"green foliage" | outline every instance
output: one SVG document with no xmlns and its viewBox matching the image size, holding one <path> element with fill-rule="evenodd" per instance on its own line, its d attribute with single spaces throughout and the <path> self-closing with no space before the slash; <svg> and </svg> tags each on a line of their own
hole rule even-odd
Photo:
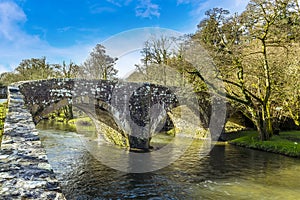
<svg viewBox="0 0 300 200">
<path fill-rule="evenodd" d="M 96 130 L 94 125 L 92 121 L 89 117 L 78 117 L 80 118 L 75 118 L 67 121 L 68 126 L 72 127 L 74 130 L 74 131 L 84 131 L 84 132 L 88 131 L 91 132 L 89 131 L 95 132 Z M 78 128 L 79 125 L 80 129 L 80 130 Z"/>
<path fill-rule="evenodd" d="M 278 122 L 288 115 L 294 119 L 296 125 L 300 124 L 299 95 L 299 62 L 300 37 L 299 30 L 300 10 L 298 1 L 294 0 L 275 1 L 251 0 L 243 13 L 231 15 L 229 11 L 221 8 L 213 8 L 206 12 L 206 18 L 199 23 L 197 32 L 189 38 L 182 40 L 168 37 L 152 38 L 145 42 L 142 52 L 142 65 L 136 65 L 138 73 L 132 75 L 129 80 L 152 81 L 159 84 L 167 85 L 169 79 L 176 80 L 180 83 L 188 82 L 192 84 L 195 92 L 207 91 L 208 85 L 213 89 L 216 78 L 224 82 L 226 92 L 215 89 L 217 94 L 227 98 L 235 109 L 240 111 L 256 125 L 261 140 L 269 140 L 273 134 L 273 128 L 278 128 Z M 216 77 L 210 80 L 205 75 L 207 68 L 198 69 L 185 60 L 185 48 L 194 43 L 200 44 L 209 54 L 215 63 Z M 179 76 L 170 78 L 167 66 L 179 72 Z M 278 107 L 285 110 L 278 113 Z M 201 63 L 201 58 L 195 57 Z M 289 84 L 290 79 L 293 83 Z"/>
<path fill-rule="evenodd" d="M 24 59 L 15 70 L 21 80 L 21 81 L 28 80 L 33 80 L 42 79 L 53 78 L 55 75 L 54 66 L 49 64 L 50 63 L 46 63 L 46 57 L 41 57 L 43 58 L 38 58 Z"/>
<path fill-rule="evenodd" d="M 72 62 L 71 61 L 68 65 L 64 60 L 62 64 L 63 65 L 57 64 L 54 65 L 56 70 L 57 77 L 66 78 L 75 78 L 79 76 L 80 70 L 80 66 Z"/>
<path fill-rule="evenodd" d="M 83 127 L 87 126 L 85 127 L 93 126 L 93 124 L 92 120 L 88 117 L 78 117 L 80 118 L 76 118 L 68 121 L 68 124 L 71 124 L 76 126 L 77 125 L 83 126 Z"/>
<path fill-rule="evenodd" d="M 172 136 L 174 136 L 172 137 L 176 136 L 176 130 L 177 129 L 173 128 L 167 131 L 166 132 L 167 135 Z"/>
<path fill-rule="evenodd" d="M 243 136 L 239 138 L 233 140 L 229 142 L 231 144 L 265 151 L 270 152 L 277 153 L 289 156 L 296 157 L 300 157 L 300 131 L 281 132 L 280 135 L 275 135 L 268 141 L 260 141 L 258 137 L 257 136 L 257 132 L 253 131 L 244 131 L 246 132 L 242 132 Z"/>
<path fill-rule="evenodd" d="M 65 106 L 48 115 L 48 119 L 53 120 L 58 122 L 62 122 L 66 123 L 70 120 L 72 120 L 74 116 L 73 115 L 72 105 L 68 105 L 66 106 Z"/>
<path fill-rule="evenodd" d="M 299 119 L 299 99 L 297 94 L 299 94 L 299 73 L 294 73 L 291 75 L 283 75 L 292 71 L 299 72 L 299 30 L 300 26 L 299 22 L 300 16 L 298 1 L 294 0 L 275 1 L 251 0 L 246 9 L 242 14 L 229 15 L 229 11 L 219 8 L 215 8 L 206 12 L 206 17 L 198 26 L 198 30 L 192 38 L 195 41 L 200 43 L 209 53 L 214 60 L 216 67 L 220 74 L 217 78 L 221 80 L 225 83 L 226 94 L 216 91 L 218 93 L 227 97 L 234 106 L 245 114 L 257 127 L 261 140 L 267 140 L 273 135 L 273 122 L 278 119 L 278 114 L 275 108 L 288 108 L 291 116 L 297 125 Z M 288 88 L 290 88 L 289 92 L 281 92 Z M 202 78 L 201 71 L 197 75 Z M 286 106 L 283 105 L 282 99 L 284 99 Z M 292 85 L 288 80 L 293 80 Z M 295 86 L 292 88 L 287 85 Z"/>
<path fill-rule="evenodd" d="M 144 47 L 141 52 L 141 60 L 142 64 L 136 65 L 136 71 L 126 79 L 130 81 L 143 82 L 149 82 L 162 85 L 183 86 L 192 85 L 195 91 L 195 92 L 206 91 L 207 88 L 204 82 L 195 75 L 187 72 L 193 71 L 194 69 L 190 63 L 186 61 L 183 54 L 185 46 L 185 44 L 190 38 L 186 36 L 177 38 L 173 37 L 161 36 L 160 38 L 152 37 L 144 43 Z"/>
<path fill-rule="evenodd" d="M 0 106 L 0 147 L 1 145 L 3 132 L 5 119 L 7 111 L 7 102 L 3 103 L 1 103 Z"/>
<path fill-rule="evenodd" d="M 63 78 L 74 78 L 78 76 L 79 72 L 79 66 L 71 62 L 67 65 L 64 60 L 62 64 L 51 64 L 46 62 L 46 57 L 41 57 L 43 58 L 38 58 L 24 59 L 13 72 L 6 72 L 1 74 L 0 77 L 0 84 L 5 85 L 9 85 L 12 83 L 20 81 L 35 80 L 41 79 L 58 78 L 56 77 Z"/>
<path fill-rule="evenodd" d="M 73 78 L 77 77 L 80 72 L 80 67 L 71 61 L 68 65 L 64 60 L 62 64 L 50 64 L 46 62 L 46 57 L 41 57 L 43 58 L 38 58 L 24 59 L 15 70 L 14 72 L 6 72 L 0 75 L 0 84 L 8 85 L 14 82 L 30 80 L 44 79 L 53 78 Z M 73 118 L 72 106 L 68 105 L 59 110 L 57 113 L 54 113 L 49 117 L 53 119 L 56 118 L 56 121 L 62 122 L 67 121 Z"/>
</svg>

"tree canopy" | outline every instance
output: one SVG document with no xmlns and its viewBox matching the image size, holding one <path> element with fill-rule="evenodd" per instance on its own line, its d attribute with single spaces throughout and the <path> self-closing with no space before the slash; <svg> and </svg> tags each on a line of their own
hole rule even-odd
<svg viewBox="0 0 300 200">
<path fill-rule="evenodd" d="M 114 68 L 115 63 L 117 60 L 117 58 L 113 58 L 106 54 L 106 51 L 104 46 L 100 44 L 97 44 L 90 54 L 90 55 L 86 60 L 81 66 L 81 77 L 89 79 L 98 79 L 109 80 L 116 79 L 116 76 L 118 72 L 118 70 Z"/>
<path fill-rule="evenodd" d="M 299 61 L 300 33 L 300 16 L 298 0 L 251 0 L 243 13 L 231 15 L 229 11 L 222 8 L 214 8 L 207 11 L 206 16 L 198 25 L 198 29 L 196 33 L 191 35 L 188 42 L 183 42 L 178 45 L 183 47 L 175 50 L 169 51 L 171 38 L 162 38 L 147 41 L 142 52 L 142 66 L 138 66 L 138 69 L 145 69 L 149 70 L 153 64 L 161 64 L 161 74 L 164 74 L 167 65 L 180 72 L 185 79 L 194 85 L 196 91 L 201 91 L 208 89 L 203 85 L 213 86 L 213 83 L 203 75 L 206 69 L 197 69 L 188 62 L 182 53 L 184 46 L 192 43 L 198 43 L 206 50 L 213 60 L 215 67 L 216 78 L 224 82 L 226 92 L 215 90 L 214 92 L 228 99 L 233 107 L 239 110 L 255 124 L 258 130 L 261 140 L 267 140 L 272 137 L 274 128 L 278 128 L 278 116 L 284 115 L 294 120 L 295 124 L 299 126 L 300 111 L 299 113 L 300 99 L 299 95 L 300 87 L 299 83 L 300 77 L 299 73 L 300 67 Z"/>
</svg>

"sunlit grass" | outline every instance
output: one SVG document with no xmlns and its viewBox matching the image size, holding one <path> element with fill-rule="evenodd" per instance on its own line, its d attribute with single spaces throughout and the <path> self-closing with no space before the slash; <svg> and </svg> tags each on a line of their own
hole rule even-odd
<svg viewBox="0 0 300 200">
<path fill-rule="evenodd" d="M 4 128 L 4 124 L 7 111 L 7 102 L 3 102 L 5 103 L 0 103 L 0 145 L 1 147 L 3 132 Z"/>
<path fill-rule="evenodd" d="M 280 135 L 275 135 L 268 141 L 260 141 L 257 132 L 253 131 L 244 131 L 242 137 L 235 139 L 229 142 L 231 144 L 242 146 L 249 148 L 257 149 L 286 155 L 300 158 L 300 131 L 296 131 L 280 132 Z"/>
</svg>

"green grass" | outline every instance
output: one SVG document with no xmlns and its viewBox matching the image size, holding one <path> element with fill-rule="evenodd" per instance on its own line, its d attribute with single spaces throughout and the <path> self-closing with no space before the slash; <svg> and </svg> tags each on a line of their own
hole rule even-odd
<svg viewBox="0 0 300 200">
<path fill-rule="evenodd" d="M 280 135 L 275 135 L 268 141 L 260 141 L 258 137 L 258 133 L 254 131 L 243 131 L 242 137 L 229 141 L 230 144 L 261 150 L 269 152 L 277 153 L 289 156 L 296 157 L 300 158 L 300 131 L 296 131 L 280 132 Z"/>
<path fill-rule="evenodd" d="M 81 125 L 92 126 L 93 124 L 92 120 L 88 117 L 82 117 L 78 118 L 72 119 L 68 121 L 69 124 L 73 124 L 77 123 Z"/>
<path fill-rule="evenodd" d="M 3 103 L 0 103 L 0 145 L 1 147 L 3 132 L 5 119 L 7 111 L 7 102 Z"/>
<path fill-rule="evenodd" d="M 82 117 L 78 118 L 72 119 L 67 122 L 67 124 L 71 127 L 76 131 L 77 130 L 78 132 L 78 130 L 82 131 L 86 130 L 84 131 L 95 131 L 95 127 L 93 122 L 92 121 L 89 117 Z"/>
</svg>

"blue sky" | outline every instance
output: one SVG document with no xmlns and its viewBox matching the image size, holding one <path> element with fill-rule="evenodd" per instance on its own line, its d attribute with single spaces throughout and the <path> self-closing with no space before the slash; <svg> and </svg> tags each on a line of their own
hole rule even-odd
<svg viewBox="0 0 300 200">
<path fill-rule="evenodd" d="M 87 57 L 92 48 L 98 43 L 110 43 L 111 48 L 121 48 L 118 42 L 109 41 L 116 36 L 125 40 L 131 37 L 131 43 L 135 41 L 137 35 L 141 34 L 144 27 L 169 29 L 171 32 L 188 33 L 194 33 L 197 25 L 204 16 L 204 12 L 210 8 L 217 7 L 222 7 L 228 9 L 232 12 L 242 12 L 247 4 L 249 0 L 0 0 L 0 72 L 11 71 L 20 63 L 22 59 L 35 58 L 46 56 L 49 63 L 60 63 L 64 60 L 68 62 L 71 60 L 80 65 Z M 125 56 L 118 64 L 119 68 L 122 60 L 123 65 L 129 65 L 130 62 L 126 62 Z M 137 53 L 127 57 L 132 63 Z"/>
</svg>

